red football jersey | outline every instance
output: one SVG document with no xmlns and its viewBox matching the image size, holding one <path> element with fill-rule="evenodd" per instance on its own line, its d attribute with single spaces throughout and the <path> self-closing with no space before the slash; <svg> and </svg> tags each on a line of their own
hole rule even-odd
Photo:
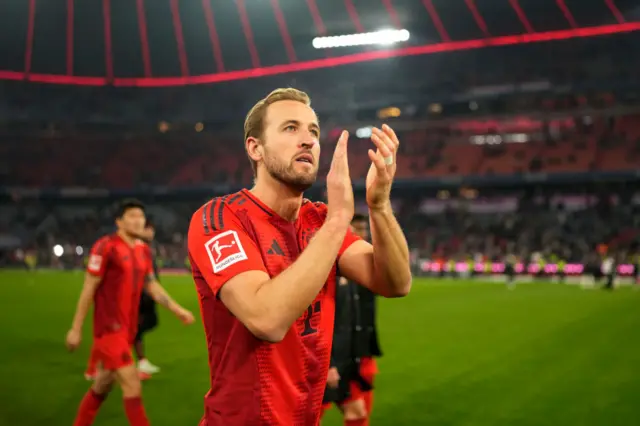
<svg viewBox="0 0 640 426">
<path fill-rule="evenodd" d="M 94 337 L 98 338 L 110 333 L 125 332 L 130 342 L 134 341 L 138 325 L 138 313 L 141 294 L 148 274 L 153 272 L 151 253 L 148 245 L 139 241 L 132 247 L 116 234 L 111 234 L 103 237 L 95 243 L 91 250 L 87 266 L 87 272 L 95 276 L 101 277 L 101 282 L 95 294 L 94 307 Z"/>
<path fill-rule="evenodd" d="M 211 374 L 211 388 L 205 398 L 205 414 L 201 425 L 212 426 L 261 425 L 314 426 L 319 423 L 322 402 L 330 360 L 335 307 L 336 269 L 335 264 L 326 283 L 314 301 L 290 329 L 281 343 L 270 343 L 257 339 L 240 321 L 236 319 L 217 297 L 219 289 L 231 278 L 245 271 L 257 270 L 264 271 L 271 277 L 275 277 L 295 261 L 324 222 L 327 212 L 326 204 L 304 201 L 298 219 L 293 222 L 286 221 L 246 190 L 213 200 L 201 207 L 192 217 L 188 237 L 188 245 L 193 275 L 199 296 L 207 341 Z M 360 237 L 350 232 L 345 238 L 338 256 Z"/>
</svg>

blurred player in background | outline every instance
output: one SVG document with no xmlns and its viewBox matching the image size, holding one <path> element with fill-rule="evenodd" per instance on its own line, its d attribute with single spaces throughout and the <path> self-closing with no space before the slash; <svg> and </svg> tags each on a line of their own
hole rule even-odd
<svg viewBox="0 0 640 426">
<path fill-rule="evenodd" d="M 189 228 L 188 245 L 193 275 L 199 295 L 209 354 L 211 389 L 205 397 L 205 413 L 201 426 L 270 425 L 318 425 L 329 366 L 335 309 L 336 266 L 344 277 L 355 281 L 384 296 L 399 297 L 408 294 L 411 284 L 409 253 L 405 237 L 393 214 L 389 196 L 396 169 L 395 156 L 399 142 L 391 127 L 373 128 L 372 140 L 378 151 L 369 150 L 371 165 L 366 182 L 373 245 L 364 241 L 349 229 L 355 209 L 347 156 L 348 132 L 343 132 L 336 146 L 327 179 L 327 205 L 303 200 L 303 194 L 316 180 L 320 157 L 320 130 L 317 117 L 306 94 L 295 89 L 278 89 L 256 104 L 248 114 L 245 123 L 245 147 L 254 171 L 254 188 L 212 200 L 195 212 Z"/>
<path fill-rule="evenodd" d="M 138 330 L 138 313 L 141 293 L 144 286 L 156 301 L 170 310 L 185 323 L 193 323 L 193 315 L 172 300 L 156 280 L 152 265 L 149 247 L 141 241 L 145 220 L 144 206 L 137 200 L 125 200 L 119 206 L 114 219 L 118 230 L 113 234 L 103 237 L 95 243 L 91 251 L 84 283 L 70 330 L 66 337 L 67 348 L 72 351 L 78 348 L 81 341 L 83 323 L 90 308 L 94 304 L 93 336 L 94 340 L 92 352 L 99 366 L 94 382 L 81 403 L 73 426 L 88 426 L 92 424 L 101 405 L 110 391 L 114 382 L 118 382 L 122 388 L 124 408 L 130 425 L 139 426 L 149 425 L 141 399 L 141 383 L 131 355 L 131 347 Z"/>
<path fill-rule="evenodd" d="M 146 332 L 150 331 L 156 327 L 158 323 L 158 318 L 155 300 L 149 294 L 144 288 L 141 295 L 138 322 L 138 329 L 133 346 L 138 360 L 138 369 L 140 373 L 140 378 L 144 380 L 148 379 L 151 375 L 160 371 L 159 367 L 155 366 L 146 359 L 144 351 L 143 336 Z M 155 255 L 155 250 L 153 241 L 155 237 L 155 227 L 150 219 L 147 216 L 141 239 L 149 245 L 154 274 L 158 280 L 159 275 Z M 86 371 L 84 375 L 87 380 L 94 380 L 97 370 L 98 353 L 92 348 Z"/>
<path fill-rule="evenodd" d="M 341 276 L 336 294 L 336 312 L 331 362 L 327 380 L 327 390 L 325 394 L 325 409 L 329 407 L 331 402 L 335 403 L 342 412 L 345 426 L 368 426 L 373 404 L 373 392 L 374 378 L 378 371 L 375 358 L 382 355 L 379 343 L 376 322 L 376 295 L 367 289 Z M 356 213 L 352 221 L 352 231 L 366 241 L 369 237 L 367 217 Z"/>
<path fill-rule="evenodd" d="M 146 358 L 143 340 L 143 335 L 154 329 L 158 324 L 158 318 L 156 306 L 156 302 L 146 289 L 143 289 L 140 302 L 138 326 L 138 331 L 135 338 L 134 345 L 135 354 L 138 360 L 138 369 L 141 374 L 140 377 L 145 380 L 151 375 L 160 371 L 160 368 L 153 364 Z M 157 249 L 154 242 L 155 234 L 155 227 L 151 219 L 147 216 L 142 236 L 142 240 L 149 244 L 151 255 L 151 260 L 155 277 L 159 280 L 159 273 L 156 260 Z"/>
<path fill-rule="evenodd" d="M 597 286 L 600 282 L 603 277 L 602 266 L 602 262 L 601 255 L 597 253 L 593 253 L 587 257 L 585 264 L 585 268 L 584 272 L 581 277 L 580 284 L 582 288 L 593 288 Z"/>
<path fill-rule="evenodd" d="M 617 269 L 620 263 L 620 259 L 622 258 L 621 254 L 613 252 L 604 259 L 602 263 L 602 272 L 606 279 L 603 289 L 610 290 L 614 290 L 616 282 L 617 274 Z"/>
</svg>

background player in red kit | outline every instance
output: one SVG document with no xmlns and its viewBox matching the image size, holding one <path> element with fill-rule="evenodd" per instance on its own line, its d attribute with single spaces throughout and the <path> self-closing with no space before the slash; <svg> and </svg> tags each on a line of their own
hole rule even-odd
<svg viewBox="0 0 640 426">
<path fill-rule="evenodd" d="M 143 339 L 144 334 L 152 330 L 157 326 L 158 320 L 155 301 L 143 288 L 139 305 L 138 326 L 138 330 L 134 342 L 134 349 L 138 362 L 139 377 L 143 380 L 150 378 L 152 374 L 159 372 L 159 368 L 149 362 L 145 355 Z M 149 245 L 155 278 L 159 281 L 159 273 L 157 265 L 153 246 L 155 235 L 155 226 L 148 216 L 146 217 L 143 232 L 140 238 Z M 94 380 L 96 373 L 99 354 L 92 348 L 86 371 L 84 373 L 86 380 Z"/>
<path fill-rule="evenodd" d="M 156 280 L 149 247 L 139 239 L 142 233 L 145 221 L 144 206 L 136 200 L 126 200 L 119 206 L 116 217 L 117 232 L 97 240 L 91 251 L 84 283 L 71 328 L 66 337 L 67 347 L 74 351 L 80 344 L 84 320 L 92 303 L 95 303 L 93 327 L 94 341 L 92 353 L 98 364 L 98 370 L 93 384 L 81 403 L 73 426 L 86 426 L 91 425 L 102 403 L 116 381 L 120 384 L 123 394 L 125 411 L 130 425 L 140 426 L 149 425 L 141 400 L 141 385 L 131 353 L 131 347 L 138 329 L 138 312 L 141 293 L 145 285 L 150 295 L 160 304 L 172 311 L 185 323 L 193 323 L 193 315 L 172 300 Z"/>
<path fill-rule="evenodd" d="M 343 132 L 336 146 L 327 180 L 328 205 L 303 200 L 302 193 L 316 181 L 320 154 L 318 120 L 305 93 L 292 89 L 278 89 L 256 104 L 248 114 L 245 123 L 245 147 L 255 173 L 254 188 L 210 201 L 193 214 L 188 236 L 188 244 L 193 276 L 199 295 L 208 345 L 212 387 L 205 398 L 205 413 L 201 426 L 284 425 L 318 425 L 329 364 L 335 307 L 336 267 L 345 276 L 384 296 L 399 297 L 408 294 L 411 284 L 408 247 L 404 235 L 393 214 L 389 197 L 395 169 L 395 154 L 399 142 L 391 128 L 374 129 L 372 139 L 378 151 L 368 150 L 373 163 L 367 177 L 367 202 L 369 206 L 373 246 L 348 230 L 355 209 L 347 156 L 348 132 Z"/>
</svg>

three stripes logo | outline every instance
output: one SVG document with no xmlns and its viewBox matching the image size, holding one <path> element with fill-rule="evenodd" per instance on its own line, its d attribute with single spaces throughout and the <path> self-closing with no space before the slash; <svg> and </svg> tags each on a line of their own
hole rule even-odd
<svg viewBox="0 0 640 426">
<path fill-rule="evenodd" d="M 272 242 L 271 247 L 268 249 L 267 254 L 271 255 L 284 256 L 284 252 L 275 238 Z"/>
</svg>

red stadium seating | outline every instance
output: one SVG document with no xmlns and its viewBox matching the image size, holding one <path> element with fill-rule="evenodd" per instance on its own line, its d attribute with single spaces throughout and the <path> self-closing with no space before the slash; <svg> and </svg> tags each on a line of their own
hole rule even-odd
<svg viewBox="0 0 640 426">
<path fill-rule="evenodd" d="M 72 134 L 62 136 L 55 132 L 45 132 L 41 137 L 24 139 L 12 138 L 0 146 L 7 184 L 32 187 L 61 186 L 82 186 L 116 188 L 130 188 L 144 184 L 175 187 L 224 183 L 250 184 L 253 175 L 241 142 L 220 140 L 207 133 L 180 133 L 139 136 L 87 136 Z M 503 143 L 496 145 L 473 145 L 464 135 L 442 136 L 445 132 L 432 128 L 401 133 L 402 144 L 398 157 L 398 178 L 439 178 L 448 176 L 499 175 L 629 170 L 637 168 L 640 163 L 640 121 L 638 116 L 625 116 L 614 119 L 597 118 L 587 127 L 578 127 L 564 131 L 552 141 L 539 135 L 526 143 Z M 353 180 L 364 179 L 370 164 L 366 152 L 372 145 L 370 141 L 353 137 L 350 143 L 350 163 Z M 333 145 L 325 140 L 320 175 L 325 175 L 328 168 Z"/>
</svg>

